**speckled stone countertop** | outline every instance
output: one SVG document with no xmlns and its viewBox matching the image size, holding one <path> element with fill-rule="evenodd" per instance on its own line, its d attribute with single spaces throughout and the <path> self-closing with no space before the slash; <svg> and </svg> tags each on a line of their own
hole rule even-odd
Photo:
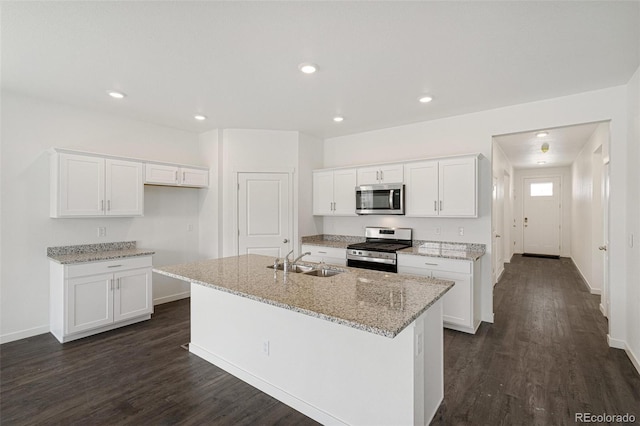
<svg viewBox="0 0 640 426">
<path fill-rule="evenodd" d="M 363 242 L 367 239 L 363 237 L 347 236 L 343 235 L 339 235 L 319 234 L 321 235 L 307 236 L 301 238 L 301 244 L 315 245 L 318 246 L 346 249 L 347 245 Z"/>
<path fill-rule="evenodd" d="M 475 261 L 483 255 L 486 249 L 484 244 L 444 242 L 417 240 L 413 240 L 413 246 L 399 251 L 396 253 L 415 255 Z M 348 245 L 365 241 L 364 237 L 337 235 L 321 234 L 319 235 L 301 237 L 301 243 L 303 244 L 346 249 Z"/>
<path fill-rule="evenodd" d="M 485 244 L 479 244 L 457 243 L 445 242 L 441 242 L 414 240 L 412 247 L 400 250 L 396 253 L 404 254 L 454 259 L 475 261 L 485 254 Z"/>
<path fill-rule="evenodd" d="M 252 254 L 153 268 L 154 272 L 269 304 L 391 338 L 398 334 L 416 319 L 454 285 L 452 281 L 344 267 L 340 268 L 343 272 L 335 276 L 323 278 L 297 273 L 285 273 L 266 268 L 274 262 L 273 257 Z M 301 264 L 314 265 L 306 262 Z"/>
<path fill-rule="evenodd" d="M 61 264 L 70 264 L 101 261 L 115 259 L 142 256 L 147 256 L 155 254 L 155 251 L 144 249 L 137 249 L 135 241 L 119 242 L 79 245 L 50 247 L 47 248 L 47 257 Z"/>
</svg>

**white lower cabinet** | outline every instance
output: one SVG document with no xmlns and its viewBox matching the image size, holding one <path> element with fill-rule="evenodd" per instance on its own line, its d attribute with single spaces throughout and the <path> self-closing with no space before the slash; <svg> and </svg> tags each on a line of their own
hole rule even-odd
<svg viewBox="0 0 640 426">
<path fill-rule="evenodd" d="M 139 257 L 79 264 L 63 265 L 50 260 L 50 332 L 62 343 L 148 319 L 153 311 L 152 284 L 152 256 Z"/>
<path fill-rule="evenodd" d="M 398 254 L 398 272 L 403 273 L 424 276 L 452 281 L 456 284 L 443 297 L 443 317 L 444 327 L 473 334 L 477 331 L 480 324 L 480 274 L 478 261 L 450 259 L 415 255 Z"/>
<path fill-rule="evenodd" d="M 301 261 L 318 262 L 324 262 L 324 263 L 342 266 L 346 266 L 346 249 L 311 245 L 305 245 L 303 244 L 301 248 L 301 253 L 309 252 L 312 254 L 303 257 Z"/>
</svg>

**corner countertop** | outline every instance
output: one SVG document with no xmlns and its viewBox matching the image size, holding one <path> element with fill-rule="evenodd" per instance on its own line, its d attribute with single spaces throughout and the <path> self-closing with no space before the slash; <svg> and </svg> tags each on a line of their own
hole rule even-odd
<svg viewBox="0 0 640 426">
<path fill-rule="evenodd" d="M 47 257 L 56 262 L 62 264 L 72 264 L 101 261 L 142 256 L 152 256 L 156 251 L 145 249 L 137 249 L 135 241 L 92 244 L 50 247 L 47 248 Z"/>
<path fill-rule="evenodd" d="M 285 273 L 266 268 L 273 264 L 273 257 L 251 254 L 154 268 L 154 272 L 279 307 L 387 337 L 393 338 L 416 319 L 446 293 L 454 285 L 452 281 L 344 267 L 339 268 L 342 273 L 329 277 L 321 278 L 299 273 Z M 304 261 L 305 265 L 315 265 Z"/>
<path fill-rule="evenodd" d="M 486 248 L 484 244 L 430 241 L 418 240 L 413 240 L 413 246 L 408 248 L 397 251 L 398 254 L 403 254 L 423 256 L 475 261 L 485 254 Z M 365 238 L 352 236 L 321 234 L 318 235 L 302 237 L 301 244 L 346 249 L 348 245 L 365 241 Z"/>
</svg>

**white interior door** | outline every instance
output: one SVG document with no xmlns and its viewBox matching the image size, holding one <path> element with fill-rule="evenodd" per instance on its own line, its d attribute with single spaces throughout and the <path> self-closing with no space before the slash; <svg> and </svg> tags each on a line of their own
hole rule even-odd
<svg viewBox="0 0 640 426">
<path fill-rule="evenodd" d="M 608 163 L 603 167 L 602 176 L 602 198 L 603 220 L 603 245 L 599 247 L 603 253 L 603 286 L 601 300 L 601 310 L 605 317 L 609 318 L 610 306 L 609 273 L 609 256 L 608 252 L 609 242 L 609 165 Z"/>
<path fill-rule="evenodd" d="M 504 212 L 502 224 L 502 246 L 503 250 L 502 255 L 502 263 L 509 263 L 511 259 L 513 251 L 513 245 L 514 245 L 511 231 L 513 227 L 513 221 L 511 187 L 510 175 L 505 170 L 503 177 L 504 177 L 503 184 L 503 212 Z"/>
<path fill-rule="evenodd" d="M 283 257 L 290 251 L 292 234 L 290 206 L 291 192 L 288 173 L 238 173 L 238 254 L 258 254 L 276 257 Z"/>
<path fill-rule="evenodd" d="M 523 213 L 523 231 L 524 253 L 560 256 L 560 177 L 544 177 L 542 178 L 524 178 Z"/>
<path fill-rule="evenodd" d="M 500 232 L 501 216 L 501 209 L 499 199 L 499 188 L 497 176 L 493 176 L 492 207 L 492 269 L 493 283 L 496 284 L 502 271 L 502 245 Z"/>
</svg>

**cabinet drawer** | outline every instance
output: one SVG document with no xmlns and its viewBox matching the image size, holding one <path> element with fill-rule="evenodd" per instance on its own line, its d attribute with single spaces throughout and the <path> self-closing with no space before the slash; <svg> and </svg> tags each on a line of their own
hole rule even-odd
<svg viewBox="0 0 640 426">
<path fill-rule="evenodd" d="M 346 249 L 335 248 L 331 247 L 316 246 L 310 245 L 302 245 L 302 252 L 311 252 L 311 257 L 322 258 L 329 258 L 346 259 Z"/>
<path fill-rule="evenodd" d="M 89 275 L 108 273 L 114 273 L 123 270 L 147 267 L 152 267 L 152 256 L 140 256 L 138 257 L 115 259 L 106 261 L 67 265 L 66 272 L 66 278 L 71 278 Z"/>
<path fill-rule="evenodd" d="M 459 260 L 443 258 L 412 255 L 398 254 L 398 268 L 407 267 L 424 269 L 429 270 L 436 270 L 472 274 L 472 262 L 467 260 Z"/>
</svg>

